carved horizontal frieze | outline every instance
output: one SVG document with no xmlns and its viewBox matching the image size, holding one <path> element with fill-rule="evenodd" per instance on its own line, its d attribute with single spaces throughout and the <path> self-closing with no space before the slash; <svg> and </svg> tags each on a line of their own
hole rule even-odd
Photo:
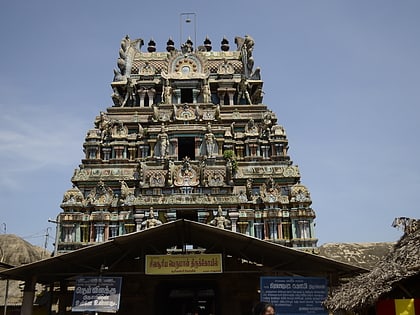
<svg viewBox="0 0 420 315">
<path fill-rule="evenodd" d="M 238 201 L 238 196 L 215 196 L 200 194 L 170 194 L 172 195 L 150 196 L 138 196 L 133 204 L 136 205 L 155 205 L 157 204 L 170 205 L 179 204 L 177 205 L 186 204 L 210 204 L 236 204 Z"/>
<path fill-rule="evenodd" d="M 262 175 L 260 176 L 268 175 L 272 175 L 278 177 L 300 177 L 299 167 L 296 165 L 292 166 L 250 166 L 240 167 L 238 170 L 237 177 L 239 178 L 244 177 L 255 176 Z"/>
<path fill-rule="evenodd" d="M 86 168 L 88 169 L 76 169 L 72 179 L 73 181 L 88 180 L 91 178 L 96 180 L 99 178 L 106 178 L 127 179 L 134 179 L 134 169 L 110 168 L 99 169 L 91 168 L 93 169 Z"/>
</svg>

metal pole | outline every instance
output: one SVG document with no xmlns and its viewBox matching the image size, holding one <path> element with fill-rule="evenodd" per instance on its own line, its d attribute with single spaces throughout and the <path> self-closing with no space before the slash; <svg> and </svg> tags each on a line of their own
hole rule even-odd
<svg viewBox="0 0 420 315">
<path fill-rule="evenodd" d="M 6 287 L 5 292 L 4 307 L 4 315 L 7 315 L 7 303 L 8 297 L 9 283 L 9 279 L 6 279 Z"/>
<path fill-rule="evenodd" d="M 183 23 L 190 23 L 191 21 L 190 17 L 191 15 L 194 19 L 194 43 L 195 47 L 197 47 L 196 30 L 196 13 L 192 12 L 188 13 L 181 13 L 180 16 L 180 45 L 182 45 L 183 41 Z M 186 17 L 185 19 L 184 21 L 184 17 Z"/>
</svg>

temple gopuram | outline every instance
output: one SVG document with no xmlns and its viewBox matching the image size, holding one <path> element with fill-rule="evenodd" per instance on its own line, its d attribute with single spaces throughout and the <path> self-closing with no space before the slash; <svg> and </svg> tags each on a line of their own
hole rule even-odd
<svg viewBox="0 0 420 315">
<path fill-rule="evenodd" d="M 153 39 L 145 47 L 142 39 L 132 40 L 127 36 L 122 39 L 112 84 L 112 105 L 97 116 L 83 143 L 84 158 L 72 177 L 73 188 L 65 192 L 57 220 L 57 235 L 54 255 L 43 260 L 0 271 L 0 279 L 19 280 L 23 287 L 20 315 L 49 314 L 70 315 L 79 312 L 86 314 L 117 313 L 121 315 L 144 314 L 205 315 L 249 314 L 259 301 L 270 301 L 276 305 L 277 314 L 298 314 L 302 313 L 325 314 L 322 303 L 331 289 L 367 269 L 317 255 L 319 250 L 314 233 L 315 214 L 308 189 L 302 184 L 299 169 L 289 157 L 287 136 L 275 113 L 263 103 L 263 84 L 259 67 L 254 68 L 253 50 L 255 41 L 249 36 L 234 38 L 235 47 L 231 49 L 228 39 L 222 38 L 220 51 L 213 51 L 210 39 L 206 38 L 202 46 L 195 48 L 190 38 L 177 49 L 170 38 L 166 45 L 166 51 L 157 52 Z M 40 295 L 45 304 L 34 306 L 38 283 L 45 289 Z M 366 257 L 361 250 L 357 257 Z"/>
<path fill-rule="evenodd" d="M 275 113 L 263 103 L 263 82 L 259 68 L 254 66 L 254 41 L 250 36 L 236 37 L 232 46 L 226 38 L 222 39 L 219 50 L 213 50 L 211 39 L 206 38 L 202 46 L 195 47 L 190 38 L 178 50 L 171 38 L 166 42 L 166 51 L 157 51 L 155 42 L 150 39 L 146 48 L 143 39 L 132 40 L 128 35 L 122 39 L 113 80 L 111 84 L 113 105 L 102 112 L 95 118 L 92 129 L 88 130 L 83 147 L 85 155 L 72 177 L 73 188 L 65 192 L 61 207 L 63 211 L 57 217 L 57 239 L 55 252 L 63 253 L 106 241 L 116 237 L 182 219 L 206 224 L 290 247 L 309 248 L 316 247 L 317 241 L 314 231 L 315 214 L 308 189 L 302 184 L 298 166 L 294 165 L 288 153 L 288 141 L 285 130 L 278 121 Z"/>
</svg>

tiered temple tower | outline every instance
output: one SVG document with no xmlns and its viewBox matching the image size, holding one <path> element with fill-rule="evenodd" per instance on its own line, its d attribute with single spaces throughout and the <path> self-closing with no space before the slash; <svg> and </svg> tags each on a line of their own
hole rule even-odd
<svg viewBox="0 0 420 315">
<path fill-rule="evenodd" d="M 214 51 L 210 39 L 206 38 L 203 45 L 195 49 L 190 38 L 178 50 L 170 38 L 165 51 L 157 53 L 155 41 L 150 40 L 144 52 L 142 39 L 131 40 L 127 35 L 121 42 L 114 78 L 111 84 L 113 105 L 96 117 L 93 128 L 88 130 L 83 147 L 85 156 L 72 178 L 73 188 L 65 193 L 61 206 L 63 210 L 58 216 L 56 252 L 67 252 L 117 236 L 142 230 L 175 220 L 186 219 L 213 225 L 291 247 L 315 247 L 314 222 L 315 214 L 308 189 L 300 183 L 299 167 L 293 164 L 288 154 L 288 142 L 284 128 L 277 121 L 276 115 L 263 104 L 263 84 L 259 68 L 254 68 L 253 50 L 255 41 L 249 36 L 235 38 L 235 48 L 231 50 L 228 39 L 222 38 L 220 51 Z"/>
</svg>

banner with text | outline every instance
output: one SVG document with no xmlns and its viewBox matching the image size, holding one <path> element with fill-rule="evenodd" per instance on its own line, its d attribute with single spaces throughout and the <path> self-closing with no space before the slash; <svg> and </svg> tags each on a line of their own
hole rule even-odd
<svg viewBox="0 0 420 315">
<path fill-rule="evenodd" d="M 318 314 L 327 315 L 328 313 L 321 303 L 326 299 L 328 291 L 328 287 L 326 278 L 314 277 L 260 277 L 261 301 L 265 301 L 270 302 L 276 306 L 276 314 L 298 315 L 303 314 Z"/>
<path fill-rule="evenodd" d="M 147 255 L 146 260 L 145 273 L 151 275 L 164 275 L 187 274 L 216 273 L 222 273 L 222 254 L 183 254 L 181 255 Z"/>
<path fill-rule="evenodd" d="M 72 312 L 99 312 L 116 313 L 119 308 L 122 277 L 78 277 L 76 281 L 75 289 L 73 297 Z"/>
</svg>

